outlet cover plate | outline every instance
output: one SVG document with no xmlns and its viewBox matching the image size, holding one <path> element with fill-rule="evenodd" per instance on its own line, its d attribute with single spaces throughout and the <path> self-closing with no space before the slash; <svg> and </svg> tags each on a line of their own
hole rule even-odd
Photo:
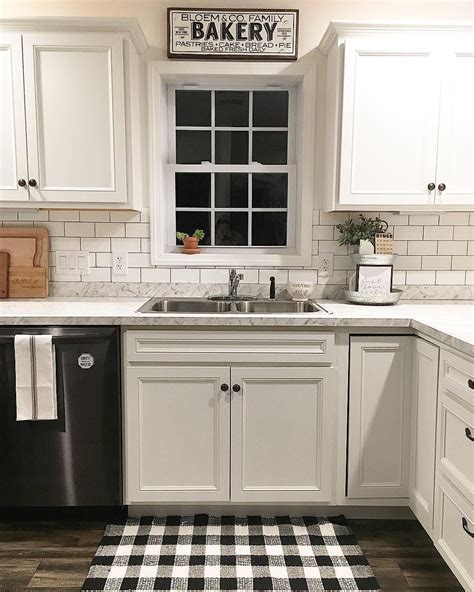
<svg viewBox="0 0 474 592">
<path fill-rule="evenodd" d="M 64 275 L 74 275 L 79 276 L 89 274 L 89 252 L 85 251 L 56 251 L 55 262 L 56 267 L 55 272 L 55 276 Z"/>
<path fill-rule="evenodd" d="M 128 275 L 128 252 L 112 252 L 112 275 Z"/>
<path fill-rule="evenodd" d="M 333 253 L 320 253 L 318 260 L 318 277 L 329 277 L 334 275 L 334 257 Z"/>
</svg>

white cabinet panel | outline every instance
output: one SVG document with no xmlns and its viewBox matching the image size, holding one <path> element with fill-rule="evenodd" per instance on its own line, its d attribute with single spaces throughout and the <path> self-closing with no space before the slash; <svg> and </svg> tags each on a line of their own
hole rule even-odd
<svg viewBox="0 0 474 592">
<path fill-rule="evenodd" d="M 0 33 L 0 173 L 0 202 L 9 200 L 20 201 L 29 200 L 28 185 L 22 187 L 17 183 L 21 179 L 27 181 L 28 176 L 24 103 L 21 35 L 17 33 Z"/>
<path fill-rule="evenodd" d="M 410 421 L 410 413 L 412 382 L 412 337 L 351 337 L 350 353 L 349 432 L 348 461 L 348 497 L 357 498 L 399 498 L 408 497 L 409 485 Z"/>
<path fill-rule="evenodd" d="M 449 52 L 445 59 L 441 103 L 438 156 L 437 171 L 437 188 L 443 183 L 446 187 L 445 191 L 437 191 L 436 202 L 447 206 L 454 204 L 474 205 L 474 53 L 471 41 L 470 47 L 460 48 Z"/>
<path fill-rule="evenodd" d="M 414 338 L 413 394 L 412 417 L 410 493 L 410 507 L 428 533 L 432 534 L 434 517 L 433 508 L 435 480 L 436 445 L 436 426 L 439 348 L 419 338 Z"/>
<path fill-rule="evenodd" d="M 127 202 L 125 117 L 123 62 L 123 39 L 121 35 L 77 34 L 40 34 L 31 33 L 23 35 L 25 91 L 28 146 L 29 176 L 38 184 L 30 190 L 32 199 L 38 201 L 81 202 Z"/>
<path fill-rule="evenodd" d="M 434 191 L 429 192 L 427 185 L 435 180 L 437 134 L 438 130 L 439 76 L 436 72 L 433 53 L 429 47 L 412 47 L 408 44 L 391 44 L 388 40 L 357 39 L 345 41 L 345 52 L 340 175 L 340 204 L 349 204 L 419 205 L 434 203 Z"/>
<path fill-rule="evenodd" d="M 230 374 L 229 368 L 211 367 L 152 367 L 147 366 L 126 369 L 125 415 L 126 419 L 126 480 L 127 484 L 126 499 L 127 503 L 153 501 L 229 501 L 230 397 L 221 390 L 221 385 L 229 384 Z"/>
<path fill-rule="evenodd" d="M 309 501 L 330 501 L 334 445 L 333 412 L 336 407 L 336 393 L 334 385 L 334 369 L 274 367 L 270 368 L 232 368 L 232 384 L 241 387 L 240 391 L 232 394 L 232 501 L 281 501 L 286 502 Z"/>
</svg>

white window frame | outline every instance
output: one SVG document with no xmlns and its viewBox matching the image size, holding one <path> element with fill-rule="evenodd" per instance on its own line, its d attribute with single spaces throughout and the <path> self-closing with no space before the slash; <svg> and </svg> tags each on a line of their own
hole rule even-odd
<svg viewBox="0 0 474 592">
<path fill-rule="evenodd" d="M 259 64 L 237 63 L 230 64 L 205 62 L 149 62 L 149 109 L 151 193 L 151 238 L 152 264 L 159 266 L 184 265 L 188 267 L 269 266 L 276 267 L 303 266 L 311 264 L 315 124 L 316 106 L 316 67 L 314 59 L 309 65 L 271 63 Z M 196 165 L 177 165 L 170 162 L 170 140 L 169 131 L 174 121 L 174 110 L 169 100 L 169 93 L 177 86 L 194 90 L 226 88 L 253 90 L 260 88 L 269 90 L 278 88 L 291 89 L 290 99 L 296 102 L 296 108 L 290 109 L 296 113 L 296 125 L 288 125 L 296 131 L 293 138 L 289 136 L 289 160 L 287 164 L 289 175 L 288 228 L 287 246 L 271 247 L 204 247 L 198 256 L 182 255 L 181 248 L 172 243 L 175 227 L 174 171 L 177 166 L 182 172 L 189 166 L 190 171 L 196 172 Z M 200 172 L 216 171 L 219 166 L 222 171 L 269 172 L 273 170 L 281 172 L 284 165 L 204 165 L 200 165 Z M 296 187 L 295 198 L 290 205 L 290 184 Z M 292 160 L 292 149 L 295 156 Z"/>
</svg>

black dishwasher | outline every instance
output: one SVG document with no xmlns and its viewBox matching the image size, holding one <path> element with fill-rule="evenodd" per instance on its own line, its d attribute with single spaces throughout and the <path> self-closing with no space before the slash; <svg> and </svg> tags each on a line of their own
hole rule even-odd
<svg viewBox="0 0 474 592">
<path fill-rule="evenodd" d="M 103 327 L 0 327 L 0 507 L 118 506 L 122 504 L 120 351 L 119 332 L 117 328 Z M 58 406 L 58 419 L 51 421 L 16 421 L 14 334 L 52 334 L 55 351 Z"/>
</svg>

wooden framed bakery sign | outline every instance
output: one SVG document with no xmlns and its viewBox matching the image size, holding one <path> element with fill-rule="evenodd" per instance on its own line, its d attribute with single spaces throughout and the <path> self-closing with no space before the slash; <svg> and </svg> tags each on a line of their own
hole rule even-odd
<svg viewBox="0 0 474 592">
<path fill-rule="evenodd" d="M 208 8 L 202 9 L 168 8 L 168 58 L 203 59 L 228 59 L 297 60 L 298 26 L 299 10 L 260 9 L 218 9 Z"/>
</svg>

